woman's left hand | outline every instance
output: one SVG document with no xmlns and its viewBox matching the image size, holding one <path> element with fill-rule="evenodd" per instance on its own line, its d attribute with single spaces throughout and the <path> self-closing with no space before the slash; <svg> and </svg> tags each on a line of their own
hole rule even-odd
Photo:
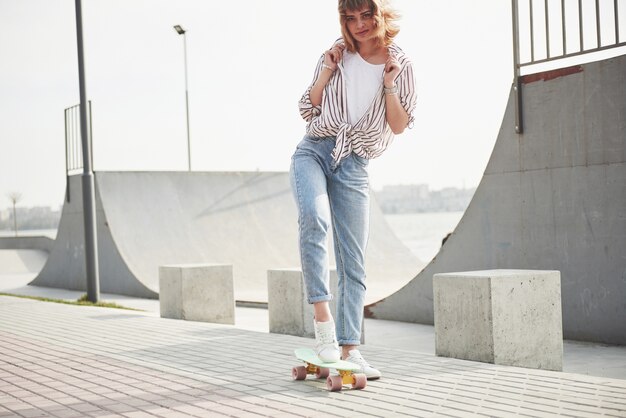
<svg viewBox="0 0 626 418">
<path fill-rule="evenodd" d="M 394 57 L 390 56 L 387 61 L 385 65 L 383 82 L 385 87 L 389 88 L 393 87 L 396 78 L 399 74 L 401 69 L 398 61 Z"/>
</svg>

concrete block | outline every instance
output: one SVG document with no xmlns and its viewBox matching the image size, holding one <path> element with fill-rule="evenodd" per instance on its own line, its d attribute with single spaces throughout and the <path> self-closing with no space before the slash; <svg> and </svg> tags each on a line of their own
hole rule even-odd
<svg viewBox="0 0 626 418">
<path fill-rule="evenodd" d="M 497 364 L 558 371 L 562 370 L 563 345 L 560 271 L 522 270 L 487 270 L 479 271 L 435 274 L 433 278 L 434 313 L 436 355 Z"/>
<path fill-rule="evenodd" d="M 168 265 L 159 267 L 159 296 L 161 317 L 168 318 L 217 323 L 235 325 L 235 307 L 232 265 L 206 264 L 182 264 L 180 265 Z"/>
<path fill-rule="evenodd" d="M 284 334 L 314 338 L 313 314 L 313 306 L 307 302 L 302 272 L 300 269 L 277 269 L 268 271 L 268 309 L 270 333 Z M 330 288 L 333 295 L 337 295 L 337 286 L 338 280 L 336 270 L 332 269 L 330 273 Z M 330 302 L 330 308 L 333 315 L 336 311 L 336 298 Z"/>
</svg>

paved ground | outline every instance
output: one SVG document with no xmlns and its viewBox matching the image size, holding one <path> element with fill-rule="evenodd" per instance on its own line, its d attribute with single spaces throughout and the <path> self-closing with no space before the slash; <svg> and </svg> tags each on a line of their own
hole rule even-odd
<svg viewBox="0 0 626 418">
<path fill-rule="evenodd" d="M 469 416 L 476 415 L 504 417 L 514 415 L 541 417 L 560 415 L 580 417 L 610 416 L 626 418 L 626 380 L 508 367 L 442 358 L 412 350 L 391 349 L 371 344 L 364 346 L 363 353 L 386 374 L 382 380 L 370 382 L 364 391 L 327 392 L 322 382 L 313 379 L 302 382 L 291 381 L 290 367 L 298 364 L 291 355 L 293 348 L 310 345 L 311 340 L 212 324 L 164 319 L 150 313 L 66 305 L 0 296 L 0 416 L 55 416 L 59 417 L 110 416 L 140 417 L 207 416 Z"/>
</svg>

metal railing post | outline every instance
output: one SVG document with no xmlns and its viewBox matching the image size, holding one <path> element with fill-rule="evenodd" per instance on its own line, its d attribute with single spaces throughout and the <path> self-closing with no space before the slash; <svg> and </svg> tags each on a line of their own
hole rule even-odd
<svg viewBox="0 0 626 418">
<path fill-rule="evenodd" d="M 515 94 L 515 129 L 516 133 L 521 134 L 523 133 L 522 95 L 522 86 L 520 74 L 519 28 L 518 7 L 518 0 L 512 0 L 512 16 L 513 38 L 514 71 L 514 78 L 513 87 Z"/>
<path fill-rule="evenodd" d="M 582 0 L 578 0 L 578 14 L 579 36 L 579 50 L 581 53 L 584 49 L 584 34 L 583 17 Z"/>
<path fill-rule="evenodd" d="M 600 9 L 599 0 L 595 0 L 596 20 L 596 32 L 597 44 L 597 48 L 599 48 L 602 46 L 601 35 L 601 24 Z"/>
<path fill-rule="evenodd" d="M 70 201 L 69 174 L 69 160 L 68 162 L 69 154 L 68 143 L 69 139 L 68 134 L 68 112 L 69 108 L 64 110 L 65 134 L 65 152 L 66 174 L 66 200 L 68 204 Z"/>
<path fill-rule="evenodd" d="M 615 36 L 615 43 L 619 43 L 620 41 L 619 26 L 619 9 L 618 5 L 617 0 L 614 0 L 614 16 Z"/>
<path fill-rule="evenodd" d="M 565 5 L 565 0 L 561 0 L 561 19 L 562 41 L 562 54 L 566 54 L 567 52 L 567 39 L 566 41 L 567 35 L 566 26 Z"/>
<path fill-rule="evenodd" d="M 544 11 L 545 29 L 546 37 L 545 35 L 546 50 L 546 54 L 549 59 L 550 57 L 550 32 L 549 13 L 548 0 L 544 0 Z"/>
</svg>

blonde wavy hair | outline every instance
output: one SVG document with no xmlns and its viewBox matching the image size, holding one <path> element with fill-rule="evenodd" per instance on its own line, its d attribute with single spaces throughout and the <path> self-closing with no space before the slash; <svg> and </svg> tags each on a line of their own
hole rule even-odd
<svg viewBox="0 0 626 418">
<path fill-rule="evenodd" d="M 395 36 L 399 33 L 399 28 L 396 23 L 400 16 L 388 4 L 387 0 L 338 0 L 338 6 L 342 35 L 348 51 L 353 52 L 357 52 L 357 43 L 350 33 L 347 27 L 346 12 L 351 11 L 358 11 L 365 7 L 371 10 L 375 24 L 377 38 L 379 46 L 387 47 L 391 45 Z"/>
</svg>

